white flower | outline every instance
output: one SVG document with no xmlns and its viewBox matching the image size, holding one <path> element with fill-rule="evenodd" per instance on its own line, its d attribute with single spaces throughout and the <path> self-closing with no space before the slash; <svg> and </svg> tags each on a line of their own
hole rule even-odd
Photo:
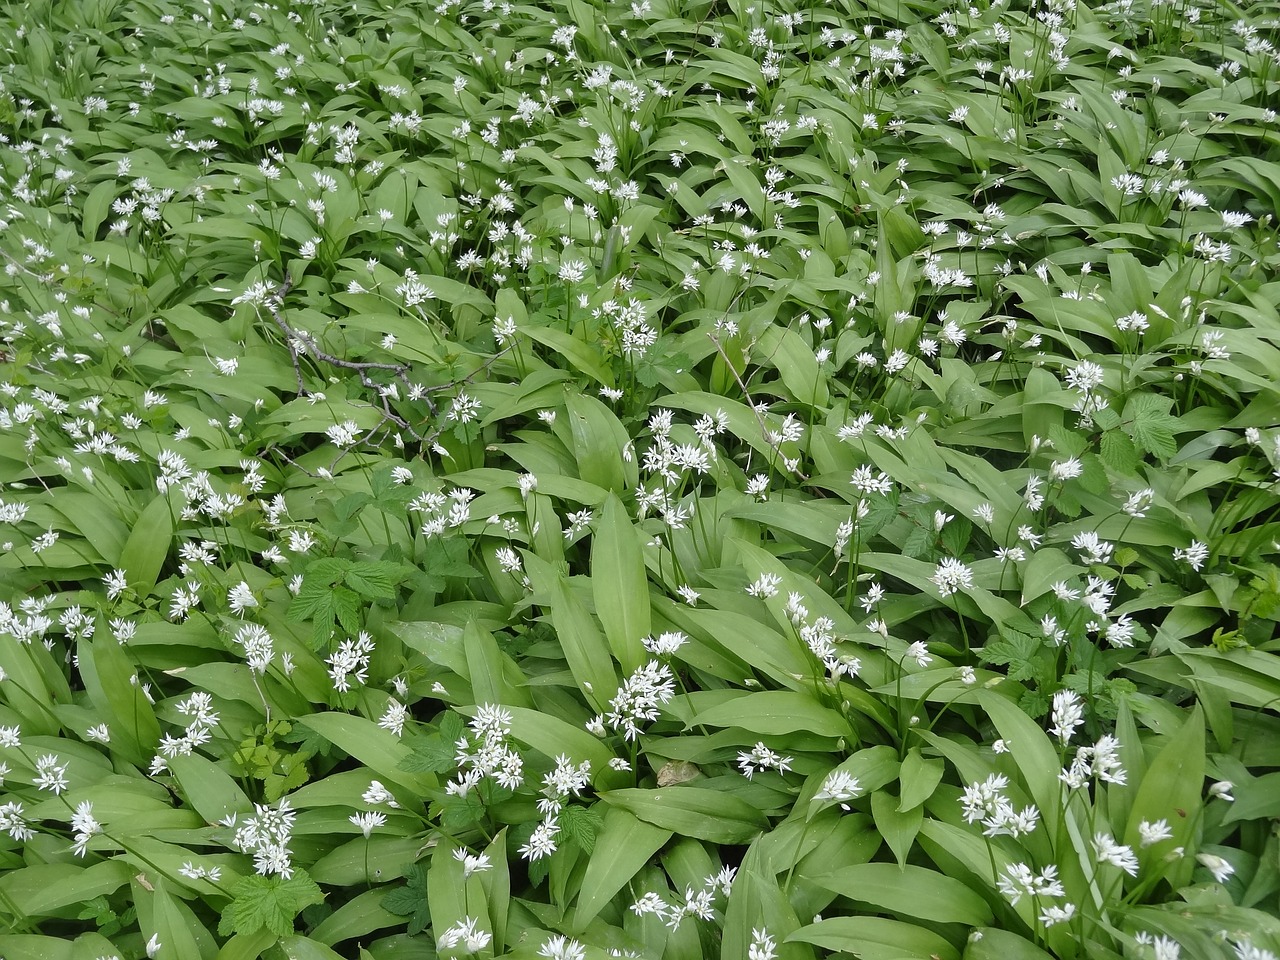
<svg viewBox="0 0 1280 960">
<path fill-rule="evenodd" d="M 378 811 L 369 811 L 349 816 L 349 821 L 359 828 L 366 839 L 370 837 L 373 830 L 386 824 L 386 815 Z"/>
<path fill-rule="evenodd" d="M 584 947 L 577 941 L 561 935 L 550 937 L 542 946 L 538 952 L 540 956 L 545 957 L 549 960 L 585 960 L 586 953 Z"/>
<path fill-rule="evenodd" d="M 1199 571 L 1209 556 L 1209 550 L 1207 545 L 1197 540 L 1193 540 L 1189 547 L 1184 549 L 1178 548 L 1173 551 L 1173 560 L 1178 561 L 1185 561 L 1195 571 Z"/>
<path fill-rule="evenodd" d="M 1111 835 L 1103 832 L 1095 834 L 1093 843 L 1097 859 L 1100 865 L 1104 863 L 1116 866 L 1132 876 L 1136 876 L 1138 871 L 1138 860 L 1130 847 L 1117 843 Z"/>
<path fill-rule="evenodd" d="M 1168 821 L 1163 819 L 1153 822 L 1144 820 L 1139 823 L 1140 846 L 1144 848 L 1172 838 L 1173 834 Z"/>
<path fill-rule="evenodd" d="M 379 780 L 372 780 L 368 788 L 362 796 L 363 803 L 372 804 L 384 804 L 395 809 L 399 804 Z"/>
<path fill-rule="evenodd" d="M 1235 872 L 1234 866 L 1228 861 L 1216 855 L 1207 853 L 1201 853 L 1196 856 L 1197 860 L 1208 869 L 1217 883 L 1225 883 Z"/>
<path fill-rule="evenodd" d="M 1083 531 L 1072 538 L 1071 543 L 1072 547 L 1080 551 L 1082 560 L 1087 563 L 1107 563 L 1110 558 L 1113 548 L 1112 544 L 1099 538 L 1097 533 L 1092 531 Z"/>
<path fill-rule="evenodd" d="M 548 818 L 540 823 L 534 830 L 528 842 L 519 848 L 519 852 L 523 858 L 531 862 L 555 853 L 557 849 L 556 835 L 560 832 L 560 828 L 554 819 Z"/>
<path fill-rule="evenodd" d="M 668 656 L 674 654 L 687 642 L 688 638 L 684 633 L 677 631 L 661 633 L 657 638 L 650 636 L 643 637 L 641 643 L 647 651 L 657 656 Z"/>
<path fill-rule="evenodd" d="M 747 587 L 747 594 L 764 599 L 775 596 L 782 581 L 782 577 L 774 573 L 764 572 L 752 584 Z"/>
<path fill-rule="evenodd" d="M 973 575 L 971 569 L 955 558 L 944 558 L 937 566 L 934 573 L 930 579 L 937 587 L 941 596 L 946 597 L 954 594 L 963 589 L 970 589 L 973 585 Z"/>
<path fill-rule="evenodd" d="M 326 429 L 326 435 L 335 446 L 342 447 L 349 447 L 355 444 L 360 432 L 360 428 L 354 420 L 347 420 L 342 423 L 333 425 Z"/>
<path fill-rule="evenodd" d="M 398 737 L 403 736 L 404 726 L 408 716 L 407 708 L 396 699 L 392 698 L 378 723 L 379 726 L 391 732 Z"/>
<path fill-rule="evenodd" d="M 38 758 L 35 762 L 35 769 L 37 776 L 31 781 L 39 790 L 48 790 L 59 795 L 68 788 L 69 784 L 66 778 L 67 764 L 59 764 L 59 758 L 53 754 L 46 754 Z"/>
<path fill-rule="evenodd" d="M 774 960 L 777 956 L 775 939 L 768 934 L 767 928 L 752 928 L 752 939 L 748 953 L 748 960 Z"/>
<path fill-rule="evenodd" d="M 1063 481 L 1080 477 L 1084 471 L 1081 461 L 1074 457 L 1064 461 L 1055 461 L 1051 466 L 1049 475 L 1050 481 Z"/>
<path fill-rule="evenodd" d="M 85 855 L 88 843 L 91 838 L 102 831 L 102 827 L 92 815 L 92 803 L 88 801 L 83 801 L 78 804 L 71 820 L 72 828 L 76 831 L 72 850 L 76 856 L 81 857 Z"/>
<path fill-rule="evenodd" d="M 487 871 L 493 867 L 488 854 L 471 855 L 465 847 L 458 847 L 453 850 L 453 857 L 463 864 L 464 879 L 476 873 Z"/>
<path fill-rule="evenodd" d="M 843 803 L 857 796 L 861 789 L 858 779 L 847 772 L 837 769 L 828 774 L 821 787 L 813 796 L 814 801 L 832 800 Z"/>
<path fill-rule="evenodd" d="M 127 587 L 126 574 L 124 570 L 119 569 L 115 569 L 108 574 L 103 580 L 107 593 L 108 600 L 115 600 L 122 594 Z"/>
<path fill-rule="evenodd" d="M 492 939 L 492 935 L 478 927 L 478 920 L 468 916 L 445 931 L 440 937 L 438 943 L 438 948 L 442 950 L 452 950 L 461 946 L 466 953 L 475 953 L 485 948 Z"/>
<path fill-rule="evenodd" d="M 910 658 L 915 660 L 917 665 L 922 668 L 926 667 L 931 663 L 933 658 L 928 654 L 926 644 L 922 641 L 914 641 L 908 648 L 904 655 L 904 659 Z"/>
<path fill-rule="evenodd" d="M 1231 793 L 1234 785 L 1231 781 L 1224 780 L 1213 783 L 1208 790 L 1208 794 L 1210 798 L 1218 798 L 1231 803 L 1235 799 Z"/>
<path fill-rule="evenodd" d="M 1075 729 L 1084 723 L 1083 702 L 1077 693 L 1064 689 L 1055 693 L 1053 701 L 1050 732 L 1059 738 L 1060 742 L 1065 745 L 1070 741 Z"/>
<path fill-rule="evenodd" d="M 233 612 L 242 615 L 245 609 L 259 606 L 259 604 L 246 581 L 241 581 L 228 592 L 228 604 Z"/>
</svg>

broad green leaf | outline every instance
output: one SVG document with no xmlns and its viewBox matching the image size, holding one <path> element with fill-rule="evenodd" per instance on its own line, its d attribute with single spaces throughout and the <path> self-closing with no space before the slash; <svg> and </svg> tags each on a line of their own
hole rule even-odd
<svg viewBox="0 0 1280 960">
<path fill-rule="evenodd" d="M 601 829 L 596 838 L 595 850 L 588 862 L 582 885 L 583 894 L 579 898 L 573 918 L 573 930 L 583 931 L 606 905 L 641 869 L 672 836 L 672 831 L 641 820 L 620 806 L 612 805 L 605 811 Z"/>
<path fill-rule="evenodd" d="M 70 863 L 50 864 L 36 864 L 5 873 L 0 879 L 0 889 L 8 902 L 28 916 L 49 916 L 66 907 L 115 893 L 123 885 L 128 883 L 132 875 L 127 864 L 117 860 L 107 860 L 85 867 Z"/>
<path fill-rule="evenodd" d="M 169 758 L 169 768 L 188 801 L 208 824 L 215 824 L 230 814 L 248 812 L 251 807 L 250 802 L 238 784 L 218 765 L 201 754 L 193 752 L 187 755 L 180 755 Z"/>
<path fill-rule="evenodd" d="M 611 494 L 605 503 L 595 530 L 591 552 L 592 586 L 596 609 L 613 654 L 627 674 L 634 671 L 646 661 L 647 655 L 640 640 L 650 634 L 651 624 L 648 582 L 638 533 L 622 502 Z"/>
<path fill-rule="evenodd" d="M 898 921 L 873 917 L 837 917 L 820 921 L 801 928 L 788 936 L 787 940 L 796 940 L 816 945 L 830 950 L 850 953 L 864 960 L 959 960 L 959 951 L 939 935 L 916 925 Z"/>
<path fill-rule="evenodd" d="M 654 790 L 628 788 L 604 792 L 599 796 L 605 802 L 628 811 L 639 819 L 682 836 L 692 837 L 718 843 L 744 843 L 768 826 L 768 822 L 759 809 L 737 797 L 706 788 L 693 786 L 671 786 Z"/>
<path fill-rule="evenodd" d="M 1056 828 L 1059 810 L 1059 782 L 1057 778 L 1061 768 L 1058 756 L 1047 734 L 1012 701 L 991 689 L 979 692 L 979 701 L 993 722 L 1000 736 L 1008 745 L 1010 754 L 1023 778 L 1051 836 Z"/>
<path fill-rule="evenodd" d="M 400 766 L 411 750 L 392 734 L 375 723 L 362 717 L 333 712 L 326 712 L 300 717 L 299 721 L 339 748 L 366 765 L 381 779 L 400 786 L 419 796 L 426 794 L 435 786 L 435 778 L 429 774 L 409 772 Z"/>
<path fill-rule="evenodd" d="M 197 931 L 207 940 L 208 934 L 191 914 L 190 909 L 171 896 L 165 878 L 154 875 L 152 889 L 144 887 L 141 880 L 135 879 L 133 887 L 138 900 L 139 925 L 145 938 L 155 937 L 160 945 L 155 954 L 155 960 L 193 960 L 201 955 L 198 944 Z"/>
<path fill-rule="evenodd" d="M 977 926 L 992 922 L 992 911 L 982 897 L 958 880 L 948 877 L 934 869 L 910 865 L 903 866 L 881 863 L 865 863 L 847 867 L 825 876 L 811 876 L 810 880 L 853 900 L 871 904 L 883 910 L 903 916 L 941 923 L 957 923 L 969 926 Z"/>
<path fill-rule="evenodd" d="M 885 790 L 876 790 L 871 797 L 871 807 L 876 826 L 901 867 L 906 861 L 922 823 L 924 814 L 923 807 L 918 805 L 903 811 L 899 810 L 899 802 Z"/>
<path fill-rule="evenodd" d="M 736 728 L 763 735 L 784 735 L 801 731 L 825 737 L 850 737 L 852 732 L 848 723 L 841 714 L 816 702 L 812 695 L 794 691 L 763 691 L 749 693 L 698 712 L 689 722 L 690 726 L 701 725 L 711 727 Z"/>
<path fill-rule="evenodd" d="M 469 620 L 464 630 L 463 639 L 474 700 L 478 703 L 508 704 L 528 707 L 532 705 L 519 668 L 510 657 L 501 651 L 494 636 L 473 620 Z"/>
<path fill-rule="evenodd" d="M 153 499 L 141 513 L 121 553 L 119 566 L 124 570 L 128 585 L 141 596 L 146 596 L 155 585 L 166 559 L 174 531 L 173 521 L 174 507 L 167 494 L 163 493 Z"/>
<path fill-rule="evenodd" d="M 148 763 L 160 739 L 160 727 L 150 702 L 141 688 L 136 669 L 124 647 L 105 633 L 81 645 L 82 651 L 87 646 L 89 664 L 82 663 L 82 672 L 88 692 L 103 716 L 108 717 L 109 728 L 120 738 L 120 749 L 135 763 Z"/>
<path fill-rule="evenodd" d="M 902 763 L 900 772 L 901 794 L 897 810 L 902 811 L 909 810 L 925 802 L 933 795 L 945 772 L 945 764 L 939 759 L 923 757 L 918 747 L 913 747 L 908 752 Z"/>
<path fill-rule="evenodd" d="M 618 690 L 618 681 L 608 646 L 601 631 L 580 600 L 573 594 L 565 577 L 536 555 L 526 551 L 525 562 L 536 593 L 549 605 L 552 622 L 569 667 L 588 700 L 598 709 L 603 709 Z"/>
<path fill-rule="evenodd" d="M 1050 955 L 1022 937 L 1012 932 L 990 927 L 982 927 L 970 933 L 962 960 L 1050 960 Z"/>
<path fill-rule="evenodd" d="M 1176 845 L 1195 851 L 1200 824 L 1205 772 L 1205 732 L 1203 711 L 1196 705 L 1191 710 L 1179 729 L 1170 735 L 1143 775 L 1124 833 L 1124 842 L 1132 846 L 1144 862 L 1157 862 Z M 1173 833 L 1172 840 L 1142 849 L 1139 828 L 1143 821 L 1153 823 L 1165 819 Z M 1177 875 L 1188 879 L 1193 862 L 1174 866 Z"/>
</svg>

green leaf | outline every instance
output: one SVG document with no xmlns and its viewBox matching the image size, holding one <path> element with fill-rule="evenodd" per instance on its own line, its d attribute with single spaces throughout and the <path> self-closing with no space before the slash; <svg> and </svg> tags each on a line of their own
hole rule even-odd
<svg viewBox="0 0 1280 960">
<path fill-rule="evenodd" d="M 800 941 L 813 944 L 831 950 L 851 953 L 863 960 L 954 960 L 959 960 L 959 952 L 946 940 L 937 934 L 916 925 L 893 920 L 871 917 L 837 917 L 820 921 L 801 928 L 787 937 L 787 941 Z"/>
<path fill-rule="evenodd" d="M 1051 960 L 1050 955 L 1022 937 L 1008 931 L 990 927 L 982 927 L 971 932 L 963 956 L 963 960 Z"/>
<path fill-rule="evenodd" d="M 1059 809 L 1058 775 L 1060 771 L 1059 758 L 1047 734 L 1016 705 L 1004 696 L 994 690 L 981 690 L 978 694 L 979 702 L 992 720 L 1000 736 L 1009 745 L 1009 751 L 1042 815 L 1051 835 L 1056 828 Z"/>
<path fill-rule="evenodd" d="M 594 536 L 591 552 L 591 578 L 596 610 L 613 654 L 628 675 L 647 660 L 641 640 L 650 633 L 651 625 L 648 582 L 638 533 L 621 501 L 611 493 L 606 501 Z"/>
<path fill-rule="evenodd" d="M 899 915 L 940 923 L 958 923 L 973 927 L 989 923 L 993 919 L 991 909 L 981 897 L 961 881 L 947 876 L 935 870 L 913 865 L 901 866 L 883 863 L 865 863 L 847 867 L 830 874 L 810 878 L 813 882 L 849 898 Z"/>
<path fill-rule="evenodd" d="M 345 583 L 358 593 L 370 599 L 394 599 L 396 595 L 396 588 L 403 578 L 406 570 L 401 564 L 382 561 L 353 563 L 345 575 Z"/>
<path fill-rule="evenodd" d="M 923 820 L 924 811 L 922 806 L 917 805 L 904 812 L 899 810 L 900 802 L 885 790 L 874 791 L 871 797 L 871 807 L 876 826 L 898 862 L 899 866 L 904 866 Z"/>
<path fill-rule="evenodd" d="M 945 763 L 940 759 L 923 757 L 918 747 L 913 747 L 908 752 L 902 763 L 899 775 L 901 794 L 897 810 L 902 811 L 909 810 L 925 802 L 932 797 L 945 771 Z"/>
<path fill-rule="evenodd" d="M 719 843 L 737 844 L 747 842 L 768 826 L 768 822 L 760 810 L 738 797 L 702 787 L 684 786 L 672 786 L 653 790 L 627 788 L 600 793 L 600 798 L 609 804 L 626 810 L 638 818 L 654 825 L 681 835 Z"/>
<path fill-rule="evenodd" d="M 1174 456 L 1178 450 L 1174 434 L 1180 427 L 1180 421 L 1167 413 L 1172 403 L 1172 398 L 1151 394 L 1139 393 L 1131 396 L 1125 407 L 1123 416 L 1127 422 L 1126 428 L 1136 444 L 1159 459 L 1166 460 Z"/>
<path fill-rule="evenodd" d="M 413 753 L 401 761 L 400 768 L 413 772 L 446 773 L 457 769 L 456 744 L 465 729 L 465 725 L 460 717 L 451 710 L 441 716 L 437 731 L 429 735 L 417 735 L 410 742 Z"/>
<path fill-rule="evenodd" d="M 1191 851 L 1197 850 L 1196 835 L 1201 819 L 1202 793 L 1205 775 L 1205 728 L 1203 710 L 1196 703 L 1179 729 L 1170 736 L 1144 774 L 1124 831 L 1124 841 L 1136 850 L 1143 861 L 1156 862 L 1175 847 L 1181 846 Z M 1142 821 L 1154 823 L 1165 819 L 1174 833 L 1171 840 L 1143 849 L 1139 828 Z M 1194 861 L 1186 856 L 1179 872 L 1188 880 Z"/>
<path fill-rule="evenodd" d="M 784 735 L 802 731 L 816 735 L 835 738 L 853 736 L 848 721 L 839 713 L 817 703 L 810 694 L 794 691 L 761 691 L 746 694 L 702 710 L 687 722 L 690 727 L 700 725 L 711 727 L 736 728 L 760 735 Z"/>
<path fill-rule="evenodd" d="M 351 634 L 357 634 L 363 626 L 360 615 L 363 605 L 358 595 L 353 591 L 344 587 L 340 586 L 333 589 L 331 593 L 333 610 L 339 622 L 344 630 Z"/>
<path fill-rule="evenodd" d="M 576 763 L 586 760 L 591 762 L 593 776 L 598 776 L 609 769 L 609 762 L 615 755 L 604 743 L 581 727 L 570 723 L 551 713 L 509 705 L 507 709 L 513 719 L 513 732 L 518 739 L 551 759 L 565 753 Z"/>
<path fill-rule="evenodd" d="M 451 537 L 434 537 L 427 540 L 421 555 L 420 581 L 426 589 L 438 593 L 447 587 L 447 578 L 473 578 L 479 576 L 478 571 L 466 561 L 469 553 L 469 545 L 467 539 L 461 535 Z"/>
<path fill-rule="evenodd" d="M 567 579 L 549 564 L 531 552 L 525 551 L 525 563 L 536 593 L 550 607 L 551 619 L 570 670 L 589 700 L 597 710 L 603 710 L 617 691 L 619 684 L 606 641 L 599 628 L 579 599 L 571 591 Z"/>
<path fill-rule="evenodd" d="M 291 877 L 250 875 L 240 878 L 234 889 L 234 898 L 224 910 L 219 927 L 219 934 L 252 934 L 264 928 L 277 936 L 284 937 L 293 933 L 295 916 L 306 906 L 322 902 L 325 897 L 318 886 L 303 870 L 295 868 Z"/>
<path fill-rule="evenodd" d="M 652 857 L 672 836 L 672 831 L 643 821 L 619 806 L 612 806 L 605 810 L 601 828 L 596 837 L 595 850 L 588 862 L 572 923 L 573 931 L 583 931 L 606 905 L 648 862 Z"/>
<path fill-rule="evenodd" d="M 392 890 L 385 895 L 381 902 L 386 909 L 398 915 L 410 917 L 407 932 L 411 937 L 426 929 L 430 922 L 430 915 L 427 894 L 427 868 L 421 863 L 411 865 L 405 877 L 405 885 Z"/>
<path fill-rule="evenodd" d="M 1102 436 L 1100 443 L 1100 455 L 1102 460 L 1113 472 L 1128 477 L 1136 472 L 1140 459 L 1133 442 L 1128 435 L 1118 430 L 1108 430 Z"/>
<path fill-rule="evenodd" d="M 119 567 L 125 571 L 127 584 L 141 596 L 146 596 L 155 585 L 164 564 L 173 536 L 173 507 L 166 493 L 162 494 L 151 501 L 139 517 L 121 553 Z"/>
<path fill-rule="evenodd" d="M 429 792 L 435 785 L 435 778 L 427 774 L 406 771 L 400 765 L 410 754 L 410 749 L 391 733 L 366 718 L 335 712 L 322 712 L 298 718 L 299 723 L 313 730 L 337 747 L 363 763 L 381 778 L 420 796 Z"/>
<path fill-rule="evenodd" d="M 573 804 L 563 810 L 559 822 L 564 836 L 575 843 L 588 855 L 593 853 L 597 837 L 604 818 L 600 810 L 594 805 L 589 807 Z"/>
</svg>

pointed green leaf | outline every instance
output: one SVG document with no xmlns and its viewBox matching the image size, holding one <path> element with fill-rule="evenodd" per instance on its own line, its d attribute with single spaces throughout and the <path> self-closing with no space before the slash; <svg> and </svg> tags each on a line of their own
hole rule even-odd
<svg viewBox="0 0 1280 960">
<path fill-rule="evenodd" d="M 648 583 L 638 531 L 620 500 L 611 493 L 605 503 L 593 540 L 591 554 L 592 585 L 597 613 L 614 656 L 629 675 L 647 660 L 641 640 L 650 633 L 651 625 Z"/>
</svg>

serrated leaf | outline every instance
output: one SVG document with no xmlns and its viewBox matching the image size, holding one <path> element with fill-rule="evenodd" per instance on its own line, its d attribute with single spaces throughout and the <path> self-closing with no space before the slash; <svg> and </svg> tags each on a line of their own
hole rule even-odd
<svg viewBox="0 0 1280 960">
<path fill-rule="evenodd" d="M 1167 414 L 1172 402 L 1171 398 L 1145 393 L 1131 395 L 1124 409 L 1127 431 L 1138 446 L 1159 459 L 1166 460 L 1177 453 L 1177 444 L 1173 433 L 1180 427 L 1179 419 Z"/>
<path fill-rule="evenodd" d="M 312 619 L 331 623 L 335 615 L 335 610 L 332 597 L 332 586 L 317 580 L 308 581 L 305 577 L 303 583 L 290 605 L 287 619 L 296 622 Z"/>
<path fill-rule="evenodd" d="M 604 818 L 600 810 L 593 806 L 570 805 L 563 810 L 559 822 L 565 837 L 574 842 L 588 855 L 593 854 L 597 836 Z"/>
<path fill-rule="evenodd" d="M 218 930 L 220 934 L 253 934 L 264 928 L 280 938 L 293 933 L 295 917 L 308 905 L 321 903 L 325 898 L 319 887 L 305 871 L 295 868 L 291 877 L 251 875 L 242 877 L 234 888 L 235 897 L 224 909 Z"/>
<path fill-rule="evenodd" d="M 405 877 L 405 885 L 389 891 L 381 901 L 382 906 L 389 911 L 398 915 L 409 917 L 407 932 L 411 937 L 426 929 L 430 922 L 430 917 L 427 888 L 427 869 L 423 864 L 415 863 L 409 869 Z"/>
<path fill-rule="evenodd" d="M 1107 430 L 1102 436 L 1100 443 L 1100 455 L 1103 463 L 1115 473 L 1129 476 L 1136 472 L 1140 458 L 1133 442 L 1128 435 L 1119 430 Z"/>
<path fill-rule="evenodd" d="M 400 564 L 379 561 L 377 562 L 358 562 L 353 564 L 345 574 L 345 583 L 359 594 L 371 599 L 394 599 L 396 594 L 395 588 L 400 581 L 402 568 Z"/>
<path fill-rule="evenodd" d="M 355 592 L 344 587 L 338 587 L 332 590 L 332 604 L 337 620 L 348 633 L 357 634 L 362 628 L 360 613 L 363 606 L 359 597 Z"/>
</svg>

